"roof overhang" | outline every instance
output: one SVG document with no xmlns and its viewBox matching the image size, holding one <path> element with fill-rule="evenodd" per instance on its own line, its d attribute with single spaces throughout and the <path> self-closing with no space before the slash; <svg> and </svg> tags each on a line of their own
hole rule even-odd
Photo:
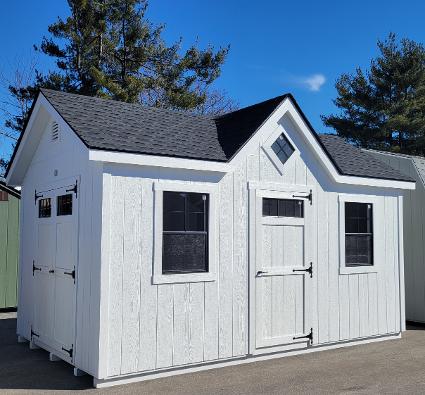
<svg viewBox="0 0 425 395">
<path fill-rule="evenodd" d="M 140 154 L 136 154 L 121 152 L 117 152 L 89 149 L 89 160 L 107 163 L 123 164 L 158 167 L 182 169 L 225 173 L 230 172 L 231 168 L 230 163 L 180 158 L 165 156 L 160 156 Z"/>
<path fill-rule="evenodd" d="M 7 169 L 5 178 L 8 185 L 17 186 L 21 185 L 26 173 L 28 167 L 36 150 L 49 118 L 49 108 L 51 106 L 43 95 L 39 93 L 33 103 L 28 120 L 23 131 L 20 136 L 8 167 Z"/>
<path fill-rule="evenodd" d="M 209 172 L 227 173 L 236 167 L 248 154 L 252 152 L 262 144 L 270 129 L 278 127 L 280 122 L 285 116 L 289 116 L 301 133 L 302 137 L 332 180 L 337 183 L 362 186 L 401 189 L 415 189 L 415 183 L 413 182 L 343 175 L 338 172 L 337 168 L 321 143 L 318 136 L 292 96 L 288 95 L 277 107 L 254 134 L 235 155 L 229 162 L 219 162 L 173 157 L 109 151 L 89 148 L 89 160 L 107 163 L 123 164 L 193 170 Z M 39 93 L 34 103 L 26 126 L 18 142 L 6 175 L 6 183 L 13 186 L 21 185 L 26 172 L 50 117 L 59 117 L 67 127 L 70 127 L 45 97 L 42 93 Z"/>
</svg>

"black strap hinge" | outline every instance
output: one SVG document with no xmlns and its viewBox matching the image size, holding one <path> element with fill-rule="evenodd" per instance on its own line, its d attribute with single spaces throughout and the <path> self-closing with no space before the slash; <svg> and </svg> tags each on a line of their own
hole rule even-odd
<svg viewBox="0 0 425 395">
<path fill-rule="evenodd" d="M 32 328 L 32 325 L 31 328 L 31 337 L 30 335 L 32 341 L 33 336 L 34 337 L 39 337 L 39 334 L 35 333 Z"/>
<path fill-rule="evenodd" d="M 313 267 L 312 262 L 310 262 L 310 266 L 306 269 L 293 269 L 293 272 L 308 272 L 310 274 L 310 278 L 314 277 L 313 276 Z"/>
<path fill-rule="evenodd" d="M 75 194 L 76 199 L 78 196 L 78 182 L 77 179 L 73 187 L 69 189 L 66 190 L 66 192 L 74 192 Z"/>
<path fill-rule="evenodd" d="M 311 328 L 310 333 L 306 335 L 302 336 L 293 337 L 293 340 L 301 339 L 305 339 L 304 338 L 309 340 L 310 344 L 314 343 L 313 342 L 313 328 Z"/>
<path fill-rule="evenodd" d="M 33 275 L 34 277 L 34 272 L 37 271 L 41 271 L 43 270 L 39 267 L 35 266 L 35 265 L 33 260 L 32 273 L 33 271 Z"/>
<path fill-rule="evenodd" d="M 68 275 L 72 277 L 74 281 L 75 284 L 75 273 L 76 275 L 75 271 L 75 267 L 71 272 L 64 272 L 64 275 Z"/>
<path fill-rule="evenodd" d="M 70 349 L 67 349 L 63 347 L 62 348 L 63 351 L 69 354 L 69 355 L 72 360 L 73 354 L 73 344 Z"/>
<path fill-rule="evenodd" d="M 312 199 L 313 199 L 312 195 L 312 191 L 310 188 L 310 191 L 308 195 L 294 195 L 291 197 L 296 198 L 301 198 L 308 199 L 310 203 L 311 206 L 312 204 Z"/>
<path fill-rule="evenodd" d="M 38 199 L 44 196 L 42 195 L 44 194 L 39 193 L 38 194 L 36 190 L 35 189 L 34 196 L 34 201 L 35 205 L 37 203 L 37 199 Z"/>
</svg>

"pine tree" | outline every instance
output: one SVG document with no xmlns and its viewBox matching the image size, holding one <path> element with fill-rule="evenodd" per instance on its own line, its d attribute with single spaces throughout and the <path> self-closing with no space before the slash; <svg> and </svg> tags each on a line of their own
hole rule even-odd
<svg viewBox="0 0 425 395">
<path fill-rule="evenodd" d="M 364 71 L 358 67 L 354 75 L 342 74 L 336 82 L 338 97 L 333 101 L 341 111 L 339 115 L 322 116 L 323 124 L 334 128 L 337 134 L 362 147 L 406 153 L 425 155 L 425 50 L 423 45 L 408 39 L 397 40 L 395 34 L 390 34 L 384 42 L 378 40 L 379 56 L 371 61 L 370 69 Z"/>
<path fill-rule="evenodd" d="M 164 25 L 155 26 L 145 17 L 148 5 L 147 0 L 68 0 L 70 15 L 65 19 L 59 18 L 48 27 L 49 36 L 42 39 L 41 45 L 34 46 L 35 50 L 55 60 L 56 69 L 46 72 L 35 71 L 34 82 L 27 85 L 13 84 L 9 86 L 11 101 L 19 104 L 21 110 L 7 118 L 5 126 L 19 135 L 27 118 L 29 109 L 39 87 L 55 89 L 62 91 L 193 112 L 218 114 L 235 109 L 237 105 L 222 92 L 213 89 L 213 82 L 219 77 L 230 47 L 215 50 L 212 46 L 201 50 L 195 44 L 183 52 L 181 39 L 172 45 L 167 45 L 162 36 Z"/>
</svg>

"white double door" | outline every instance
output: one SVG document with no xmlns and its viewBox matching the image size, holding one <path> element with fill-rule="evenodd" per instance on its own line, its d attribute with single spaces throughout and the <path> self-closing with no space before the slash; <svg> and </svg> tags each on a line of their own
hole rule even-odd
<svg viewBox="0 0 425 395">
<path fill-rule="evenodd" d="M 302 189 L 289 192 L 257 190 L 255 199 L 256 203 L 255 212 L 255 271 L 251 272 L 253 277 L 255 312 L 255 350 L 279 348 L 290 349 L 292 345 L 301 346 L 313 343 L 310 315 L 309 304 L 314 265 L 312 261 L 313 225 L 313 206 L 309 189 Z"/>
<path fill-rule="evenodd" d="M 45 346 L 51 351 L 69 361 L 73 361 L 74 339 L 75 329 L 76 269 L 78 249 L 78 208 L 76 183 L 44 191 L 36 192 L 35 228 L 36 252 L 33 267 L 33 286 L 34 304 L 32 328 L 32 340 Z"/>
</svg>

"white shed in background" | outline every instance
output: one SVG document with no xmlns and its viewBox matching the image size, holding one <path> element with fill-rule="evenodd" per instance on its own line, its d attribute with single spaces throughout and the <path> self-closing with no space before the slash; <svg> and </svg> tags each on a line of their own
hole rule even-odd
<svg viewBox="0 0 425 395">
<path fill-rule="evenodd" d="M 405 263 L 406 315 L 406 319 L 410 321 L 425 323 L 425 182 L 425 158 L 416 156 L 374 151 L 369 151 L 378 158 L 394 168 L 416 180 L 416 190 L 409 190 L 404 192 L 404 239 L 405 253 L 404 257 Z"/>
<path fill-rule="evenodd" d="M 28 124 L 16 149 L 6 178 L 9 184 L 22 186 L 21 242 L 18 319 L 18 337 L 49 351 L 52 359 L 60 358 L 92 376 L 97 387 L 255 360 L 399 337 L 404 329 L 403 248 L 403 192 L 415 188 L 414 180 L 334 136 L 317 136 L 291 95 L 285 95 L 218 117 L 198 116 L 52 91 L 42 90 L 35 102 Z"/>
</svg>

